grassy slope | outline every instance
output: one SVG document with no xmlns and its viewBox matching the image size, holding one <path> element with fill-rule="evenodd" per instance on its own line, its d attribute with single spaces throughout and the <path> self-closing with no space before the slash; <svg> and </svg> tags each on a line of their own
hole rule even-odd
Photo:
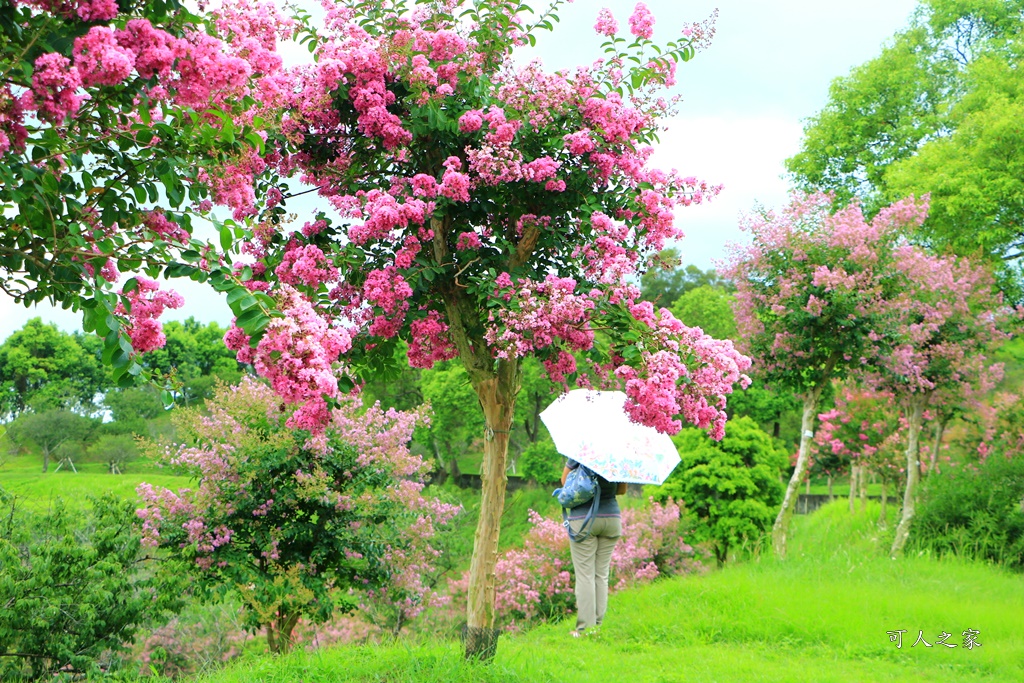
<svg viewBox="0 0 1024 683">
<path fill-rule="evenodd" d="M 1024 680 L 1024 584 L 1019 577 L 985 565 L 920 557 L 891 561 L 875 551 L 879 540 L 870 520 L 879 514 L 877 506 L 851 520 L 841 500 L 806 518 L 798 518 L 789 560 L 783 563 L 767 558 L 733 566 L 705 576 L 669 580 L 612 597 L 608 619 L 600 635 L 576 641 L 567 637 L 570 626 L 565 622 L 502 638 L 495 663 L 485 666 L 464 663 L 457 643 L 396 644 L 390 647 L 346 647 L 276 659 L 252 659 L 201 679 L 202 683 L 333 681 L 608 681 L 636 683 L 705 682 L 741 683 L 752 682 L 973 681 L 1009 682 Z M 940 630 L 954 634 L 950 642 L 960 643 L 965 628 L 978 629 L 981 648 L 910 647 L 920 629 L 933 645 Z M 889 642 L 886 630 L 907 629 L 902 650 Z"/>
</svg>

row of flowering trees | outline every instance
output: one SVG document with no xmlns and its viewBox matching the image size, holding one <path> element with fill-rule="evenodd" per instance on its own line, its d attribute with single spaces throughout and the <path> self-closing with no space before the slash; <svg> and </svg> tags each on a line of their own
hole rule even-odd
<svg viewBox="0 0 1024 683">
<path fill-rule="evenodd" d="M 910 198 L 884 208 L 869 221 L 855 204 L 833 212 L 830 198 L 820 195 L 796 197 L 785 212 L 754 217 L 747 224 L 753 243 L 734 250 L 727 272 L 737 282 L 736 313 L 745 349 L 758 360 L 760 375 L 769 383 L 792 390 L 804 399 L 800 446 L 796 466 L 772 533 L 776 551 L 783 556 L 796 490 L 805 475 L 822 391 L 834 380 L 855 377 L 899 406 L 906 422 L 905 461 L 906 482 L 901 517 L 891 551 L 894 555 L 902 552 L 914 514 L 915 492 L 920 473 L 919 444 L 924 412 L 931 407 L 941 414 L 992 388 L 1001 375 L 1001 366 L 990 361 L 992 349 L 1005 340 L 1015 316 L 1012 308 L 1004 304 L 987 269 L 967 258 L 933 255 L 908 239 L 925 218 L 928 202 Z M 885 431 L 870 420 L 866 430 L 858 431 L 857 439 L 868 441 Z M 834 433 L 840 426 L 830 416 L 828 429 Z M 841 448 L 850 443 L 837 435 Z"/>
<path fill-rule="evenodd" d="M 225 341 L 289 403 L 287 427 L 309 431 L 311 452 L 326 448 L 333 413 L 353 386 L 388 369 L 399 339 L 408 342 L 408 363 L 423 368 L 445 358 L 464 364 L 485 418 L 484 490 L 469 585 L 467 655 L 494 653 L 495 570 L 509 427 L 521 378 L 520 358 L 538 356 L 553 379 L 567 386 L 625 385 L 631 417 L 669 433 L 690 422 L 722 436 L 726 398 L 750 364 L 735 348 L 644 304 L 630 280 L 667 241 L 681 236 L 674 210 L 713 195 L 717 189 L 686 175 L 652 169 L 647 163 L 660 122 L 672 110 L 676 68 L 711 38 L 711 24 L 679 25 L 674 39 L 656 44 L 653 15 L 639 2 L 624 31 L 606 9 L 596 18 L 605 58 L 571 71 L 546 72 L 539 63 L 517 64 L 513 53 L 553 26 L 560 0 L 538 13 L 517 0 L 323 0 L 323 16 L 284 16 L 266 0 L 225 0 L 196 15 L 174 0 L 19 0 L 0 13 L 5 41 L 0 56 L 0 222 L 0 288 L 26 304 L 46 298 L 83 310 L 85 328 L 104 337 L 104 357 L 123 384 L 144 373 L 138 355 L 163 344 L 158 316 L 181 299 L 160 289 L 155 277 L 189 277 L 224 293 L 237 318 Z M 216 223 L 218 244 L 195 238 L 192 216 L 208 217 L 214 205 L 230 208 L 232 220 Z M 316 192 L 324 211 L 289 226 L 290 197 Z M 287 67 L 277 49 L 282 38 L 295 39 L 309 48 L 312 62 Z"/>
</svg>

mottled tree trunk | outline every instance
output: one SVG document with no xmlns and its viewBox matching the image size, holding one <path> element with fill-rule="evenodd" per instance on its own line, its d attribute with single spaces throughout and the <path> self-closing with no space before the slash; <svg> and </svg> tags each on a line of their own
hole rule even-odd
<svg viewBox="0 0 1024 683">
<path fill-rule="evenodd" d="M 879 523 L 884 526 L 887 526 L 887 499 L 888 489 L 887 482 L 883 480 L 881 484 L 881 509 Z"/>
<path fill-rule="evenodd" d="M 901 517 L 890 552 L 891 557 L 901 556 L 909 535 L 911 523 L 915 513 L 915 500 L 917 484 L 920 478 L 919 459 L 919 439 L 921 428 L 923 410 L 930 397 L 928 394 L 913 394 L 908 401 L 908 439 L 906 453 L 906 480 Z"/>
<path fill-rule="evenodd" d="M 827 477 L 827 488 L 830 502 L 834 497 L 833 488 L 833 478 L 830 473 Z"/>
<path fill-rule="evenodd" d="M 822 388 L 820 385 L 810 391 L 804 399 L 801 427 L 801 434 L 800 445 L 796 465 L 786 490 L 782 505 L 772 529 L 772 535 L 773 545 L 776 555 L 781 558 L 785 557 L 788 533 L 791 520 L 796 504 L 798 487 L 805 475 L 809 456 L 810 442 L 813 435 L 813 428 Z"/>
<path fill-rule="evenodd" d="M 515 400 L 519 387 L 518 363 L 500 359 L 495 377 L 474 383 L 485 417 L 485 452 L 481 469 L 482 491 L 480 514 L 474 538 L 474 550 L 470 566 L 465 653 L 466 658 L 490 659 L 496 654 L 498 631 L 495 627 L 495 570 L 498 553 L 498 543 L 507 482 L 506 465 L 509 437 L 513 421 Z"/>
<path fill-rule="evenodd" d="M 861 465 L 859 470 L 858 479 L 858 489 L 862 511 L 866 509 L 866 502 L 868 479 L 865 467 Z"/>
</svg>

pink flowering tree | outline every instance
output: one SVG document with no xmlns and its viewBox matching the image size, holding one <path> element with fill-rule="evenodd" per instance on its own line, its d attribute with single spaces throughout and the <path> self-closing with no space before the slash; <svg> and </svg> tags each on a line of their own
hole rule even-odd
<svg viewBox="0 0 1024 683">
<path fill-rule="evenodd" d="M 197 279 L 209 277 L 218 260 L 212 245 L 193 237 L 192 216 L 209 208 L 211 200 L 253 192 L 241 169 L 252 170 L 263 165 L 259 114 L 271 98 L 270 75 L 281 68 L 275 41 L 290 32 L 290 23 L 278 16 L 271 3 L 228 0 L 216 13 L 199 16 L 176 0 L 11 0 L 0 15 L 0 199 L 0 291 L 27 306 L 45 299 L 82 312 L 84 328 L 105 338 L 104 357 L 122 386 L 146 372 L 137 356 L 164 344 L 158 316 L 181 303 L 175 294 L 158 291 L 157 275 L 185 275 L 195 263 Z"/>
<path fill-rule="evenodd" d="M 896 343 L 881 365 L 879 385 L 895 394 L 903 407 L 907 425 L 905 460 L 906 474 L 902 513 L 891 550 L 893 556 L 901 554 L 909 534 L 915 510 L 916 488 L 920 478 L 919 441 L 925 411 L 938 399 L 940 406 L 956 405 L 970 396 L 990 391 L 1002 376 L 1002 365 L 989 360 L 994 349 L 1008 338 L 1007 328 L 1013 320 L 1012 309 L 1004 305 L 990 273 L 981 265 L 965 258 L 934 257 L 908 245 L 896 251 L 898 269 L 907 276 L 908 285 L 893 301 L 893 317 L 898 322 Z"/>
<path fill-rule="evenodd" d="M 211 277 L 241 312 L 226 340 L 242 362 L 250 362 L 284 400 L 297 406 L 287 424 L 316 433 L 330 423 L 330 407 L 354 384 L 379 374 L 394 362 L 396 344 L 406 341 L 410 366 L 428 368 L 440 360 L 457 359 L 464 366 L 484 416 L 483 494 L 469 584 L 467 654 L 490 656 L 495 650 L 495 570 L 509 437 L 525 357 L 538 357 L 551 378 L 563 386 L 624 386 L 632 419 L 674 433 L 686 422 L 723 434 L 726 398 L 750 362 L 727 341 L 718 341 L 643 302 L 630 280 L 667 241 L 683 236 L 675 221 L 675 209 L 701 201 L 716 190 L 691 177 L 650 168 L 647 163 L 661 118 L 672 109 L 672 98 L 660 93 L 675 84 L 676 63 L 690 58 L 711 33 L 708 25 L 679 26 L 683 33 L 660 47 L 652 41 L 654 18 L 638 3 L 624 38 L 607 11 L 597 21 L 607 58 L 572 71 L 549 73 L 536 62 L 521 66 L 512 54 L 551 27 L 558 3 L 538 15 L 516 0 L 426 2 L 376 1 L 327 3 L 322 21 L 300 17 L 296 35 L 311 48 L 313 63 L 284 71 L 262 150 L 263 172 L 249 175 L 251 194 L 215 196 L 234 210 L 237 219 L 225 225 L 238 263 L 233 273 L 225 264 Z M 324 211 L 294 229 L 287 227 L 289 181 L 318 194 Z"/>
<path fill-rule="evenodd" d="M 265 629 L 270 650 L 277 653 L 291 648 L 293 630 L 302 616 L 313 623 L 325 623 L 338 612 L 355 610 L 361 598 L 396 605 L 406 620 L 440 597 L 422 582 L 424 567 L 436 553 L 430 541 L 460 508 L 423 498 L 419 481 L 427 466 L 405 447 L 420 416 L 372 408 L 364 411 L 357 399 L 346 399 L 331 415 L 331 422 L 313 441 L 307 433 L 284 427 L 291 413 L 269 387 L 247 379 L 236 387 L 222 387 L 207 405 L 209 416 L 187 408 L 176 421 L 185 443 L 162 450 L 163 461 L 195 478 L 195 486 L 175 492 L 142 483 L 137 490 L 145 504 L 138 511 L 145 543 L 168 550 L 208 598 L 233 590 L 245 606 L 245 625 L 252 630 Z"/>
<path fill-rule="evenodd" d="M 968 458 L 983 462 L 993 453 L 1009 458 L 1019 457 L 1024 451 L 1024 402 L 1019 394 L 1003 391 L 998 391 L 990 396 L 971 401 L 963 421 L 964 429 L 957 443 L 966 451 Z M 937 458 L 933 455 L 932 464 L 934 469 Z"/>
<path fill-rule="evenodd" d="M 883 209 L 869 221 L 855 204 L 832 213 L 833 206 L 829 196 L 820 195 L 796 196 L 781 213 L 768 212 L 749 218 L 743 228 L 750 234 L 751 244 L 734 246 L 723 273 L 736 283 L 735 311 L 743 350 L 754 357 L 756 371 L 767 384 L 793 391 L 803 399 L 800 445 L 795 467 L 772 531 L 775 552 L 784 557 L 789 526 L 795 505 L 798 487 L 805 475 L 820 397 L 826 384 L 856 368 L 873 365 L 884 348 L 891 324 L 890 303 L 904 285 L 906 275 L 897 268 L 902 234 L 920 225 L 926 214 L 925 204 L 906 199 Z"/>
<path fill-rule="evenodd" d="M 852 513 L 857 489 L 863 493 L 867 472 L 874 472 L 882 482 L 882 506 L 884 510 L 890 485 L 894 482 L 899 471 L 899 460 L 894 461 L 891 445 L 894 436 L 900 437 L 899 407 L 892 393 L 855 385 L 843 385 L 836 393 L 834 409 L 818 415 L 820 425 L 813 440 L 819 452 L 825 451 L 846 461 L 850 469 L 849 507 Z"/>
</svg>

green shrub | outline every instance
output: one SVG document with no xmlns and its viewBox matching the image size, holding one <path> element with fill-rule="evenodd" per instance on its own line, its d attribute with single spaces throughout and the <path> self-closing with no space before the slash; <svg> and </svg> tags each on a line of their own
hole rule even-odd
<svg viewBox="0 0 1024 683">
<path fill-rule="evenodd" d="M 94 499 L 82 525 L 81 515 L 67 511 L 59 500 L 47 514 L 31 514 L 16 508 L 13 497 L 0 490 L 4 510 L 0 520 L 0 681 L 37 680 L 51 678 L 55 672 L 87 673 L 96 669 L 99 656 L 106 651 L 118 651 L 131 641 L 140 626 L 180 606 L 180 587 L 163 584 L 163 579 L 142 573 L 140 562 L 140 537 L 135 528 L 134 504 L 108 495 Z"/>
<path fill-rule="evenodd" d="M 542 485 L 555 483 L 560 480 L 564 464 L 564 460 L 558 453 L 553 443 L 548 439 L 544 439 L 529 444 L 518 458 L 517 465 L 520 473 L 523 477 L 531 479 Z"/>
<path fill-rule="evenodd" d="M 684 503 L 687 511 L 697 517 L 694 540 L 711 542 L 719 564 L 725 561 L 730 550 L 744 544 L 758 543 L 773 521 L 785 491 L 779 476 L 787 464 L 787 454 L 753 419 L 744 416 L 730 420 L 725 437 L 719 442 L 714 442 L 703 430 L 685 429 L 673 438 L 680 453 L 681 461 L 663 486 L 652 489 L 653 498 L 660 501 L 671 499 Z"/>
<path fill-rule="evenodd" d="M 1024 458 L 1008 458 L 994 454 L 981 464 L 949 467 L 928 477 L 924 484 L 910 540 L 918 549 L 928 549 L 939 555 L 951 554 L 997 562 L 1016 569 L 1024 569 Z"/>
</svg>

